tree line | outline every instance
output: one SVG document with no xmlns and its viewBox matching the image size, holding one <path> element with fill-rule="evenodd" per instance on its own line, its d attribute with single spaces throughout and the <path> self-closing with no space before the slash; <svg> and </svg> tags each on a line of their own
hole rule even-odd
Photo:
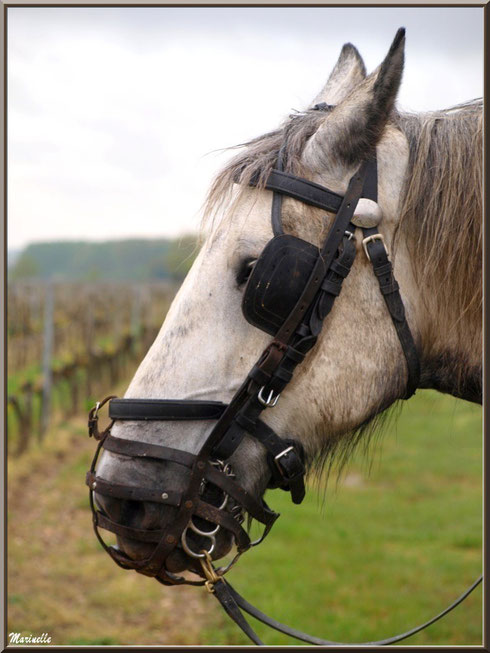
<svg viewBox="0 0 490 653">
<path fill-rule="evenodd" d="M 76 241 L 61 241 L 30 244 L 20 253 L 9 270 L 9 281 L 45 280 L 80 281 L 137 281 L 166 280 L 174 282 L 181 282 L 191 267 L 198 250 L 198 238 L 192 234 L 175 239 L 130 239 L 99 242 Z"/>
</svg>

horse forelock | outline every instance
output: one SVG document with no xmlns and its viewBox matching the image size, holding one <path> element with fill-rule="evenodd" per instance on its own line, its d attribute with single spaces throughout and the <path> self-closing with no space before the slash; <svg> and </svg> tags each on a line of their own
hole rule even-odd
<svg viewBox="0 0 490 653">
<path fill-rule="evenodd" d="M 239 201 L 243 190 L 247 188 L 251 179 L 258 179 L 257 188 L 263 188 L 271 171 L 275 166 L 279 149 L 287 137 L 287 147 L 285 165 L 285 171 L 300 176 L 304 176 L 306 171 L 302 162 L 302 155 L 306 144 L 325 118 L 325 113 L 318 111 L 306 111 L 292 115 L 276 130 L 267 133 L 249 141 L 230 148 L 242 150 L 233 157 L 214 179 L 207 196 L 204 207 L 203 229 L 208 227 L 220 215 L 225 216 L 221 210 L 231 204 L 231 208 Z M 232 199 L 232 187 L 238 180 L 240 185 L 238 192 Z M 232 216 L 233 210 L 225 213 Z"/>
</svg>

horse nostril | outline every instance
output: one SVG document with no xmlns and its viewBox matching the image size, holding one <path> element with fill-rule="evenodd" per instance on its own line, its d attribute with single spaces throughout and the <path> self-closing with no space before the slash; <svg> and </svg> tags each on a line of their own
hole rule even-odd
<svg viewBox="0 0 490 653">
<path fill-rule="evenodd" d="M 122 503 L 119 521 L 124 525 L 137 527 L 144 522 L 145 514 L 145 506 L 142 502 L 130 500 L 123 500 Z"/>
<path fill-rule="evenodd" d="M 145 507 L 143 503 L 138 501 L 122 499 L 102 495 L 95 493 L 95 500 L 97 505 L 106 516 L 113 521 L 124 526 L 129 526 L 138 527 L 141 522 L 142 524 L 145 517 Z"/>
<path fill-rule="evenodd" d="M 93 496 L 96 508 L 101 511 L 104 515 L 114 521 L 118 521 L 119 516 L 121 509 L 121 501 L 105 495 L 100 494 L 95 491 L 93 494 Z"/>
</svg>

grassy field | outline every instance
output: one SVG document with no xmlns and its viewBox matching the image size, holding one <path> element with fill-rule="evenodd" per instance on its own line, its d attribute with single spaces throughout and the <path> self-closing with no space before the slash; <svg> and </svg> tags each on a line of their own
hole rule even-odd
<svg viewBox="0 0 490 653">
<path fill-rule="evenodd" d="M 396 425 L 388 429 L 368 460 L 359 455 L 347 468 L 342 482 L 312 487 L 301 507 L 292 505 L 286 493 L 276 491 L 269 499 L 269 504 L 282 513 L 267 541 L 244 556 L 230 580 L 236 589 L 266 613 L 292 626 L 323 638 L 339 641 L 361 642 L 390 636 L 419 624 L 438 613 L 464 591 L 481 572 L 481 520 L 482 513 L 481 408 L 433 392 L 419 392 L 405 407 Z M 481 587 L 463 605 L 443 620 L 409 640 L 410 645 L 433 644 L 481 644 Z M 208 641 L 218 644 L 246 642 L 233 625 L 220 622 L 219 626 L 209 629 Z M 295 642 L 256 623 L 258 632 L 267 644 L 282 644 Z"/>
<path fill-rule="evenodd" d="M 300 507 L 292 505 L 287 494 L 277 490 L 267 498 L 272 507 L 283 513 L 266 541 L 243 557 L 228 579 L 247 599 L 272 616 L 292 626 L 324 638 L 355 642 L 385 637 L 407 629 L 431 617 L 449 604 L 479 575 L 481 568 L 482 475 L 481 408 L 432 392 L 419 392 L 404 408 L 396 424 L 389 427 L 370 457 L 370 465 L 360 456 L 351 461 L 340 484 L 312 483 L 306 500 Z M 248 640 L 227 619 L 212 596 L 196 588 L 164 588 L 148 578 L 120 570 L 106 557 L 92 534 L 84 476 L 94 444 L 86 438 L 83 420 L 68 422 L 47 437 L 44 449 L 35 448 L 10 464 L 8 505 L 9 549 L 9 632 L 50 633 L 54 644 L 248 644 Z M 482 630 L 481 587 L 461 606 L 433 627 L 409 640 L 410 645 L 481 644 Z M 267 644 L 296 643 L 259 626 L 257 630 Z"/>
</svg>

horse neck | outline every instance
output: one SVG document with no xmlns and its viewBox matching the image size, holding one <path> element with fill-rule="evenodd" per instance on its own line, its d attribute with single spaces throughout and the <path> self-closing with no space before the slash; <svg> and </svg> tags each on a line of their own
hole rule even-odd
<svg viewBox="0 0 490 653">
<path fill-rule="evenodd" d="M 469 401 L 482 403 L 482 343 L 481 318 L 476 320 L 472 311 L 468 310 L 468 314 L 458 315 L 456 310 L 449 310 L 437 296 L 424 297 L 423 308 L 418 320 L 421 346 L 421 387 L 435 389 Z"/>
<path fill-rule="evenodd" d="M 416 292 L 417 325 L 421 340 L 422 387 L 429 387 L 467 399 L 481 402 L 481 369 L 482 347 L 481 339 L 482 267 L 482 187 L 482 119 L 481 102 L 475 101 L 454 109 L 426 114 L 399 115 L 399 126 L 407 138 L 411 150 L 405 192 L 402 204 L 399 232 L 410 253 Z"/>
</svg>

